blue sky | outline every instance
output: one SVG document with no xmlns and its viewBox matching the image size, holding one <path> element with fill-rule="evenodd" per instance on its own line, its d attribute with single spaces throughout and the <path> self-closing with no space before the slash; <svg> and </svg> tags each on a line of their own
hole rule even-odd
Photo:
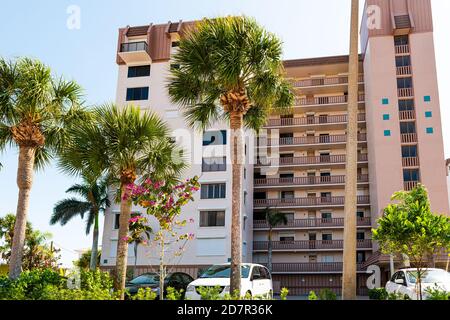
<svg viewBox="0 0 450 320">
<path fill-rule="evenodd" d="M 117 76 L 117 68 L 115 61 L 118 28 L 128 25 L 142 25 L 151 23 L 164 23 L 168 21 L 189 20 L 233 14 L 243 14 L 254 17 L 269 30 L 277 34 L 284 42 L 284 59 L 291 59 L 344 54 L 348 53 L 349 0 L 197 0 L 184 1 L 180 0 L 131 0 L 125 1 L 103 0 L 60 0 L 56 1 L 48 0 L 33 1 L 25 0 L 3 1 L 0 13 L 0 56 L 10 58 L 25 56 L 37 57 L 51 66 L 53 71 L 81 84 L 85 91 L 85 100 L 88 105 L 114 101 Z M 54 204 L 65 197 L 64 191 L 76 181 L 62 174 L 52 165 L 36 174 L 30 202 L 29 220 L 38 228 L 53 233 L 56 246 L 62 247 L 63 261 L 67 266 L 76 256 L 73 250 L 91 246 L 91 238 L 84 234 L 84 223 L 79 219 L 71 221 L 66 227 L 49 226 L 48 222 Z M 448 41 L 450 1 L 432 0 L 434 15 L 436 44 L 446 156 L 450 158 L 450 125 L 445 123 L 450 117 L 448 109 L 450 102 L 450 61 L 450 45 Z M 17 166 L 17 150 L 6 150 L 0 156 L 4 167 L 0 172 L 0 216 L 16 210 L 17 188 L 15 183 Z M 70 5 L 77 5 L 81 11 L 81 25 L 79 30 L 68 30 L 66 23 L 69 16 L 66 11 Z"/>
</svg>

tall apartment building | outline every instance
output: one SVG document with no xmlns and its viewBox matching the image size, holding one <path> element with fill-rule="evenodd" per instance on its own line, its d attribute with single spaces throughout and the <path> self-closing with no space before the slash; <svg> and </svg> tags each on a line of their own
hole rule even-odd
<svg viewBox="0 0 450 320">
<path fill-rule="evenodd" d="M 260 136 L 256 143 L 248 139 L 248 161 L 255 144 L 257 162 L 246 164 L 242 210 L 244 260 L 267 264 L 269 226 L 265 221 L 264 209 L 270 208 L 286 213 L 289 223 L 273 227 L 273 279 L 276 288 L 288 287 L 293 295 L 307 294 L 311 290 L 330 288 L 339 293 L 341 286 L 344 214 L 345 156 L 347 118 L 348 55 L 285 61 L 286 77 L 291 80 L 297 96 L 291 114 L 272 115 L 265 128 L 267 133 Z M 358 290 L 360 294 L 366 293 L 365 281 L 367 276 L 364 270 L 370 263 L 382 266 L 384 278 L 388 273 L 389 258 L 379 253 L 377 244 L 371 241 L 371 230 L 395 191 L 412 189 L 419 182 L 426 185 L 429 190 L 433 211 L 449 214 L 449 206 L 433 39 L 431 5 L 429 0 L 367 0 L 361 31 L 361 47 L 359 84 L 358 207 L 357 214 L 358 224 L 357 238 Z M 180 141 L 194 147 L 194 153 L 200 155 L 185 176 L 201 175 L 202 191 L 185 211 L 185 217 L 195 220 L 186 230 L 197 235 L 179 261 L 173 261 L 174 268 L 196 275 L 197 271 L 209 265 L 228 261 L 230 251 L 231 177 L 230 166 L 217 164 L 227 153 L 226 124 L 218 124 L 205 134 L 196 133 L 190 141 Z M 117 104 L 134 102 L 159 113 L 175 131 L 177 137 L 191 136 L 181 114 L 168 98 L 165 83 L 171 64 L 170 59 L 183 32 L 193 24 L 181 22 L 120 29 L 117 57 L 119 72 Z M 106 214 L 103 238 L 102 265 L 106 268 L 115 265 L 115 253 L 118 206 L 114 205 Z M 153 248 L 139 248 L 137 262 L 140 271 L 150 270 L 150 265 L 157 265 Z M 207 165 L 208 155 L 201 155 L 205 148 L 215 164 Z M 379 14 L 374 24 L 372 13 Z M 130 266 L 135 259 L 130 256 Z"/>
</svg>

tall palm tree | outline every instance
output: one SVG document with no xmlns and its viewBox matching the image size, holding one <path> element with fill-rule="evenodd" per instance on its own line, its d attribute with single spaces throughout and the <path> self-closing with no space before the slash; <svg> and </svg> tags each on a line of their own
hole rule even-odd
<svg viewBox="0 0 450 320">
<path fill-rule="evenodd" d="M 73 217 L 80 216 L 83 220 L 86 214 L 86 234 L 88 235 L 93 225 L 93 237 L 90 262 L 90 269 L 94 271 L 97 267 L 98 246 L 99 236 L 99 214 L 104 213 L 106 209 L 110 204 L 107 191 L 107 182 L 105 178 L 91 183 L 86 178 L 82 184 L 76 184 L 70 187 L 66 192 L 67 193 L 77 194 L 82 197 L 82 200 L 74 197 L 59 201 L 54 207 L 53 213 L 50 220 L 51 225 L 58 223 L 63 226 L 67 224 Z"/>
<path fill-rule="evenodd" d="M 67 173 L 76 175 L 89 170 L 93 172 L 101 172 L 115 181 L 118 186 L 118 195 L 117 199 L 120 203 L 120 216 L 115 278 L 115 288 L 120 291 L 123 299 L 126 278 L 129 223 L 132 205 L 130 198 L 131 190 L 127 187 L 136 181 L 137 177 L 168 181 L 179 175 L 185 166 L 183 160 L 174 156 L 179 154 L 177 147 L 169 139 L 167 125 L 154 113 L 141 111 L 139 107 L 127 106 L 122 108 L 115 105 L 104 105 L 96 108 L 93 112 L 94 121 L 85 123 L 73 128 L 70 132 L 71 137 L 70 142 L 61 155 L 59 165 Z"/>
<path fill-rule="evenodd" d="M 30 192 L 33 180 L 33 172 L 35 168 L 39 169 L 49 162 L 53 155 L 59 151 L 66 141 L 65 128 L 79 118 L 82 110 L 79 104 L 81 93 L 81 87 L 73 81 L 68 81 L 52 76 L 50 68 L 38 61 L 25 58 L 14 61 L 6 61 L 0 57 L 0 151 L 9 145 L 18 147 L 19 151 L 18 163 L 17 182 L 19 190 L 16 215 L 16 220 L 11 258 L 9 268 L 9 276 L 15 280 L 21 273 L 26 221 L 28 213 Z"/>
<path fill-rule="evenodd" d="M 352 0 L 351 5 L 350 53 L 349 61 L 348 106 L 347 147 L 346 145 L 346 175 L 345 198 L 344 240 L 343 263 L 342 298 L 345 300 L 352 300 L 356 299 L 356 275 L 357 269 L 356 262 L 356 254 L 357 246 L 356 242 L 357 220 L 356 216 L 357 206 L 357 151 L 358 141 L 357 137 L 358 123 L 357 119 L 358 109 L 358 78 L 359 56 L 358 52 L 359 0 Z"/>
<path fill-rule="evenodd" d="M 272 238 L 273 228 L 274 228 L 282 224 L 286 225 L 288 221 L 285 213 L 276 211 L 276 210 L 270 208 L 266 208 L 265 213 L 265 215 L 266 221 L 269 227 L 268 240 L 268 267 L 271 274 L 272 272 Z"/>
<path fill-rule="evenodd" d="M 293 94 L 290 86 L 283 77 L 282 52 L 282 43 L 275 35 L 267 32 L 252 19 L 245 17 L 227 17 L 201 21 L 181 40 L 178 52 L 174 56 L 174 63 L 180 65 L 180 69 L 174 69 L 169 80 L 168 88 L 171 100 L 181 106 L 188 124 L 203 131 L 216 121 L 228 121 L 231 130 L 232 194 L 231 259 L 231 292 L 240 292 L 240 267 L 242 252 L 241 207 L 244 152 L 243 132 L 244 126 L 258 131 L 266 121 L 269 113 L 275 109 L 287 109 L 293 105 Z"/>
</svg>

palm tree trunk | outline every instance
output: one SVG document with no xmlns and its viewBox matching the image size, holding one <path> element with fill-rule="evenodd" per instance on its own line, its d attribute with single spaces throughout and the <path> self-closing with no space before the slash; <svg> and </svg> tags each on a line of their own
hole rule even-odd
<svg viewBox="0 0 450 320">
<path fill-rule="evenodd" d="M 357 157 L 358 135 L 357 131 L 358 95 L 358 75 L 359 57 L 358 52 L 359 0 L 352 0 L 351 7 L 350 53 L 349 66 L 349 79 L 348 90 L 349 94 L 348 103 L 348 120 L 347 135 L 346 166 L 345 205 L 344 234 L 343 269 L 342 298 L 345 300 L 356 300 L 356 281 L 357 277 L 356 254 L 357 247 L 356 240 L 357 183 Z"/>
<path fill-rule="evenodd" d="M 122 196 L 120 210 L 118 242 L 117 252 L 116 259 L 116 270 L 115 289 L 120 292 L 120 297 L 123 301 L 126 279 L 127 266 L 128 254 L 128 243 L 127 238 L 129 230 L 129 220 L 131 217 L 131 212 L 132 204 L 129 199 L 130 191 L 126 188 L 127 184 L 123 183 L 121 184 Z"/>
<path fill-rule="evenodd" d="M 14 231 L 9 267 L 9 277 L 12 279 L 17 279 L 20 275 L 22 268 L 22 261 L 25 237 L 27 217 L 29 208 L 29 198 L 33 180 L 33 176 L 35 156 L 36 149 L 34 147 L 24 146 L 20 146 L 19 149 L 18 168 L 17 175 L 17 183 L 19 190 Z"/>
<path fill-rule="evenodd" d="M 231 112 L 230 117 L 231 139 L 232 161 L 232 213 L 231 236 L 231 266 L 230 289 L 231 294 L 237 293 L 241 294 L 241 275 L 242 243 L 241 216 L 241 209 L 242 181 L 244 157 L 243 134 L 242 130 L 243 126 L 243 114 L 239 112 Z"/>
<path fill-rule="evenodd" d="M 136 241 L 134 244 L 134 261 L 133 276 L 135 277 L 139 276 L 137 274 L 137 260 L 138 248 L 138 244 Z"/>
<path fill-rule="evenodd" d="M 268 268 L 271 275 L 272 273 L 272 228 L 269 229 L 268 240 Z"/>
<path fill-rule="evenodd" d="M 97 267 L 98 253 L 98 249 L 99 229 L 99 222 L 98 209 L 95 214 L 94 222 L 93 237 L 93 241 L 91 250 L 90 265 L 90 270 L 94 271 Z"/>
</svg>

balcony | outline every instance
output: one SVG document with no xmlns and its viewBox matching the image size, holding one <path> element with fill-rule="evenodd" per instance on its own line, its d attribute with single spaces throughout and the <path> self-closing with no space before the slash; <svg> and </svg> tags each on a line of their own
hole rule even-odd
<svg viewBox="0 0 450 320">
<path fill-rule="evenodd" d="M 121 43 L 119 55 L 127 64 L 144 62 L 151 63 L 151 58 L 149 54 L 149 50 L 147 42 L 143 41 L 137 42 Z"/>
<path fill-rule="evenodd" d="M 313 78 L 300 80 L 292 80 L 293 87 L 298 88 L 304 88 L 323 87 L 341 85 L 348 85 L 348 76 L 336 76 L 332 77 Z M 364 83 L 364 75 L 360 74 L 357 81 L 361 84 Z"/>
<path fill-rule="evenodd" d="M 323 273 L 342 273 L 343 267 L 343 262 L 319 263 L 308 262 L 306 263 L 272 263 L 272 273 L 277 274 L 294 274 Z M 363 272 L 362 264 L 357 264 L 357 272 Z"/>
<path fill-rule="evenodd" d="M 398 89 L 398 97 L 403 98 L 411 98 L 415 95 L 414 94 L 413 88 L 400 88 L 402 89 Z"/>
<path fill-rule="evenodd" d="M 275 251 L 320 251 L 318 250 L 326 251 L 330 250 L 335 251 L 339 251 L 343 249 L 343 240 L 306 240 L 302 241 L 272 241 L 272 250 Z M 267 251 L 269 242 L 267 241 L 253 241 L 253 251 Z M 368 239 L 364 240 L 357 240 L 357 249 L 363 249 L 372 250 L 372 241 Z"/>
<path fill-rule="evenodd" d="M 409 111 L 400 111 L 399 114 L 400 121 L 416 120 L 415 119 L 415 111 L 413 110 Z"/>
<path fill-rule="evenodd" d="M 341 124 L 347 124 L 348 120 L 348 116 L 345 114 L 343 115 L 334 115 L 312 116 L 300 117 L 294 118 L 290 118 L 270 119 L 265 127 L 268 128 L 274 128 L 300 126 L 314 126 L 318 125 Z M 361 112 L 358 116 L 358 122 L 365 122 L 365 114 Z"/>
<path fill-rule="evenodd" d="M 410 191 L 417 187 L 420 182 L 418 181 L 408 181 L 404 182 L 404 190 L 406 191 Z"/>
<path fill-rule="evenodd" d="M 404 168 L 413 167 L 418 167 L 420 166 L 419 159 L 418 157 L 404 157 L 406 158 L 402 158 L 402 164 Z"/>
<path fill-rule="evenodd" d="M 339 196 L 337 197 L 307 197 L 303 198 L 267 199 L 254 199 L 254 207 L 260 209 L 269 207 L 274 208 L 297 208 L 336 207 L 344 207 L 345 197 L 343 196 Z M 357 196 L 357 204 L 363 206 L 370 206 L 370 196 Z"/>
<path fill-rule="evenodd" d="M 292 157 L 280 158 L 266 159 L 263 161 L 262 159 L 258 159 L 257 166 L 266 167 L 264 166 L 281 167 L 293 167 L 304 166 L 308 167 L 315 166 L 320 166 L 345 165 L 346 161 L 346 155 L 323 155 L 321 156 Z M 368 154 L 358 154 L 358 163 L 364 163 L 368 162 Z"/>
<path fill-rule="evenodd" d="M 411 66 L 400 66 L 402 67 L 397 67 L 396 70 L 397 76 L 407 76 L 412 75 L 412 70 Z"/>
<path fill-rule="evenodd" d="M 287 224 L 282 224 L 277 226 L 272 229 L 276 230 L 297 229 L 310 229 L 315 228 L 319 229 L 330 228 L 344 228 L 344 218 L 316 218 L 314 219 L 300 219 L 288 220 Z M 269 226 L 266 220 L 254 220 L 253 225 L 253 229 L 264 230 L 269 230 Z M 357 223 L 358 227 L 371 227 L 371 217 L 365 217 L 363 218 L 357 218 Z"/>
<path fill-rule="evenodd" d="M 346 95 L 339 95 L 337 96 L 327 96 L 321 97 L 301 98 L 297 97 L 295 100 L 295 106 L 301 107 L 306 106 L 317 106 L 330 105 L 347 104 L 348 102 L 348 96 Z M 361 103 L 365 102 L 365 95 L 360 93 L 357 100 Z"/>
<path fill-rule="evenodd" d="M 317 176 L 305 177 L 283 178 L 277 178 L 255 179 L 254 184 L 255 188 L 260 187 L 283 187 L 312 186 L 320 186 L 341 185 L 345 185 L 345 176 Z M 358 175 L 358 183 L 368 183 L 368 175 Z"/>
<path fill-rule="evenodd" d="M 312 145 L 343 144 L 347 143 L 347 135 L 328 135 L 316 136 L 294 137 L 288 137 L 275 139 L 258 138 L 258 147 L 275 146 L 308 146 Z M 358 136 L 358 141 L 361 143 L 368 141 L 365 133 L 359 133 Z"/>
<path fill-rule="evenodd" d="M 401 134 L 401 143 L 404 144 L 413 144 L 418 142 L 417 135 L 416 133 L 410 133 L 406 134 Z"/>
<path fill-rule="evenodd" d="M 409 55 L 410 53 L 409 45 L 396 45 L 395 48 L 395 54 L 398 55 Z"/>
</svg>

